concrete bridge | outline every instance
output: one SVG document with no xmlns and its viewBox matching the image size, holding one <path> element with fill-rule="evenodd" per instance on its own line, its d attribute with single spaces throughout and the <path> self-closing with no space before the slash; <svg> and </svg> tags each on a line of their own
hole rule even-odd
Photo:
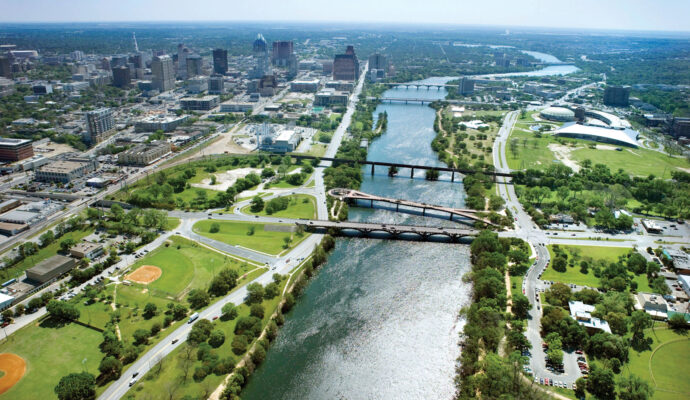
<svg viewBox="0 0 690 400">
<path fill-rule="evenodd" d="M 384 97 L 377 98 L 383 103 L 402 103 L 407 104 L 414 103 L 418 103 L 422 105 L 427 104 L 434 102 L 442 102 L 450 104 L 467 105 L 495 105 L 499 103 L 487 102 L 482 102 L 466 100 L 440 99 L 411 98 Z"/>
<path fill-rule="evenodd" d="M 331 232 L 332 234 L 343 235 L 348 231 L 357 233 L 367 237 L 377 237 L 371 235 L 377 233 L 384 234 L 387 239 L 400 240 L 409 240 L 415 238 L 426 241 L 436 238 L 443 239 L 448 239 L 452 242 L 456 242 L 463 238 L 479 235 L 479 230 L 436 227 L 430 227 L 406 225 L 397 225 L 374 223 L 352 222 L 343 222 L 320 220 L 314 220 L 312 221 L 296 222 L 296 225 L 303 228 L 307 231 L 313 232 L 319 230 Z"/>
<path fill-rule="evenodd" d="M 399 212 L 400 206 L 414 208 L 422 210 L 422 215 L 425 216 L 427 211 L 436 211 L 450 214 L 448 219 L 452 221 L 455 216 L 459 216 L 486 224 L 492 226 L 496 226 L 487 219 L 477 215 L 477 211 L 468 209 L 463 209 L 434 205 L 419 202 L 382 197 L 355 190 L 347 189 L 338 188 L 329 190 L 328 194 L 342 201 L 355 203 L 359 200 L 370 202 L 372 208 L 375 202 L 381 202 L 395 205 L 395 211 Z"/>
<path fill-rule="evenodd" d="M 420 89 L 425 88 L 429 90 L 433 88 L 440 90 L 441 88 L 452 87 L 457 87 L 460 85 L 446 84 L 435 84 L 413 83 L 396 83 L 390 82 L 381 84 L 393 87 L 415 88 Z"/>
</svg>

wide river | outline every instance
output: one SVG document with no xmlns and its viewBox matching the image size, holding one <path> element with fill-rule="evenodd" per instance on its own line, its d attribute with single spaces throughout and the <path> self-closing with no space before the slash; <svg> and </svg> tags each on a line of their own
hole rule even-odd
<svg viewBox="0 0 690 400">
<path fill-rule="evenodd" d="M 356 238 L 340 238 L 327 263 L 309 285 L 286 320 L 264 363 L 251 378 L 241 397 L 246 400 L 284 399 L 451 399 L 454 392 L 453 380 L 459 349 L 457 344 L 464 321 L 457 316 L 460 308 L 468 303 L 470 287 L 461 278 L 469 269 L 469 246 L 457 244 L 406 242 Z M 387 111 L 389 120 L 387 132 L 369 145 L 368 159 L 428 165 L 441 165 L 430 146 L 435 134 L 433 130 L 434 110 L 426 106 L 397 104 L 385 104 L 378 107 L 376 113 Z M 374 177 L 365 169 L 361 191 L 392 197 L 458 207 L 463 206 L 465 194 L 461 183 L 445 181 L 431 182 L 424 180 L 422 171 L 409 180 L 409 170 L 402 170 L 398 178 L 390 178 L 382 167 Z M 451 224 L 447 221 L 375 209 L 350 207 L 350 220 L 416 224 Z M 445 91 L 395 88 L 385 92 L 389 97 L 445 98 Z M 424 83 L 443 83 L 451 78 L 429 78 Z"/>
</svg>

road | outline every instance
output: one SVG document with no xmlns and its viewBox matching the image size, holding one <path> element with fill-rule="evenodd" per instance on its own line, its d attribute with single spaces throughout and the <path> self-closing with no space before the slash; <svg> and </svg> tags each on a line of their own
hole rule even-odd
<svg viewBox="0 0 690 400">
<path fill-rule="evenodd" d="M 99 400 L 112 400 L 122 398 L 128 390 L 132 373 L 138 372 L 140 377 L 144 376 L 153 366 L 185 341 L 191 329 L 192 324 L 184 324 L 171 333 L 167 338 L 156 345 L 135 361 L 119 379 L 111 384 L 99 398 Z M 288 274 L 299 264 L 295 260 L 308 257 L 323 236 L 318 234 L 312 234 L 289 253 L 279 257 L 262 258 L 257 261 L 268 262 L 273 273 Z M 347 109 L 339 126 L 336 130 L 326 152 L 326 157 L 333 157 L 342 140 L 349 125 L 362 89 L 368 67 L 368 63 L 364 69 Z M 215 316 L 220 315 L 222 306 L 229 302 L 239 304 L 243 302 L 246 295 L 246 285 L 237 289 L 199 313 L 201 318 L 211 319 Z M 325 202 L 325 190 L 323 182 L 323 170 L 325 166 L 323 164 L 315 169 L 314 177 L 315 183 L 314 194 L 317 199 L 317 214 L 319 219 L 327 219 L 328 212 Z M 208 213 L 196 213 L 170 212 L 169 215 L 178 217 L 182 219 L 182 225 L 174 231 L 191 238 L 200 238 L 192 230 L 193 222 L 208 218 Z M 294 222 L 294 220 L 270 217 L 253 217 L 236 212 L 231 214 L 213 214 L 212 218 L 222 220 L 238 220 L 262 222 Z M 243 253 L 249 250 L 223 244 L 222 251 L 252 259 L 256 259 L 255 254 Z M 264 273 L 253 281 L 264 285 L 272 281 L 272 273 Z M 218 245 L 217 241 L 207 242 L 203 238 L 201 242 L 213 246 Z M 240 208 L 243 204 L 237 204 L 235 208 Z M 172 343 L 176 338 L 178 343 Z"/>
</svg>

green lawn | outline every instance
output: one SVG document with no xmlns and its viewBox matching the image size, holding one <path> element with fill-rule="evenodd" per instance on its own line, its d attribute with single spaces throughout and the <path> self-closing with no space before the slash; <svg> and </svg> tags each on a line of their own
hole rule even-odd
<svg viewBox="0 0 690 400">
<path fill-rule="evenodd" d="M 299 194 L 287 196 L 290 200 L 290 202 L 287 209 L 274 213 L 270 216 L 279 217 L 312 219 L 316 217 L 316 200 L 312 195 Z M 245 213 L 256 215 L 267 216 L 265 209 L 258 213 L 252 213 L 250 210 L 251 206 L 244 206 L 241 211 Z M 305 204 L 304 200 L 308 200 Z"/>
<path fill-rule="evenodd" d="M 599 278 L 595 277 L 592 268 L 589 269 L 587 274 L 582 274 L 577 264 L 573 267 L 567 267 L 566 272 L 557 272 L 549 265 L 542 275 L 542 280 L 546 280 L 567 283 L 571 283 L 584 286 L 599 287 Z M 595 246 L 573 246 L 559 245 L 560 248 L 564 249 L 570 258 L 573 250 L 578 251 L 581 258 L 589 257 L 593 260 L 602 260 L 615 263 L 620 255 L 626 254 L 631 250 L 627 248 Z M 555 256 L 553 250 L 553 245 L 547 246 L 552 261 Z M 643 277 L 645 281 L 647 277 Z"/>
<path fill-rule="evenodd" d="M 60 248 L 59 243 L 64 240 L 71 238 L 78 243 L 85 237 L 94 232 L 94 228 L 88 228 L 85 230 L 79 230 L 66 233 L 61 237 L 46 247 L 41 249 L 35 254 L 26 258 L 14 266 L 0 270 L 0 276 L 3 282 L 9 279 L 18 277 L 23 274 L 25 270 L 30 268 L 39 262 L 57 254 Z"/>
<path fill-rule="evenodd" d="M 597 150 L 586 148 L 573 151 L 570 156 L 576 161 L 591 160 L 593 164 L 604 164 L 608 166 L 610 170 L 614 172 L 622 169 L 631 174 L 639 176 L 646 176 L 653 174 L 658 177 L 667 178 L 671 178 L 671 172 L 683 168 L 690 168 L 690 163 L 686 158 L 680 157 L 671 157 L 656 151 L 640 148 L 635 149 L 623 148 L 623 151 Z"/>
<path fill-rule="evenodd" d="M 265 226 L 271 225 L 276 226 L 283 226 L 287 227 L 292 226 L 287 224 L 268 224 L 224 221 L 202 220 L 195 224 L 193 228 L 195 232 L 204 236 L 230 244 L 237 245 L 265 253 L 276 255 L 284 251 L 284 237 L 290 237 L 292 238 L 289 248 L 293 248 L 310 235 L 305 232 L 301 238 L 297 233 L 269 231 L 265 230 Z M 210 233 L 210 228 L 213 223 L 218 223 L 220 227 L 219 233 Z M 254 228 L 254 233 L 250 235 L 250 228 Z"/>
<path fill-rule="evenodd" d="M 175 217 L 167 217 L 165 230 L 169 230 L 168 231 L 172 230 L 176 228 L 180 225 L 180 219 Z"/>
<path fill-rule="evenodd" d="M 646 336 L 652 338 L 651 350 L 639 352 L 631 348 L 629 354 L 630 362 L 624 366 L 623 373 L 632 373 L 647 381 L 656 388 L 653 400 L 666 400 L 686 398 L 690 398 L 690 382 L 687 378 L 687 372 L 690 367 L 690 360 L 687 356 L 690 352 L 690 338 L 687 334 L 681 335 L 662 327 L 645 330 Z"/>
<path fill-rule="evenodd" d="M 148 288 L 163 295 L 169 295 L 176 298 L 180 296 L 185 292 L 195 288 L 205 288 L 215 274 L 226 268 L 236 269 L 240 275 L 254 268 L 229 256 L 209 249 L 195 242 L 173 235 L 169 240 L 170 246 L 163 245 L 148 254 L 134 264 L 129 271 L 133 271 L 141 265 L 153 265 L 162 269 L 163 273 L 160 278 L 149 284 Z"/>
<path fill-rule="evenodd" d="M 98 369 L 102 356 L 98 346 L 102 339 L 102 335 L 97 331 L 73 323 L 58 328 L 46 326 L 51 324 L 42 323 L 41 325 L 30 325 L 13 334 L 0 343 L 0 353 L 14 353 L 24 358 L 27 363 L 27 369 L 23 378 L 12 388 L 0 396 L 0 399 L 55 399 L 54 388 L 62 377 L 70 373 L 78 373 L 84 370 L 98 376 Z"/>
<path fill-rule="evenodd" d="M 185 345 L 179 347 L 166 357 L 163 361 L 162 367 L 158 374 L 155 368 L 145 375 L 126 395 L 125 399 L 145 398 L 155 400 L 164 400 L 170 397 L 163 389 L 172 382 L 178 382 L 174 398 L 181 398 L 185 396 L 192 398 L 206 398 L 224 379 L 225 375 L 208 374 L 202 382 L 195 382 L 191 376 L 194 370 L 201 365 L 201 361 L 194 361 L 190 369 L 189 377 L 184 381 L 182 365 Z M 221 329 L 225 335 L 225 343 L 213 351 L 217 353 L 220 359 L 231 357 L 236 363 L 241 357 L 234 354 L 231 350 L 230 344 L 235 336 L 234 331 L 237 320 L 225 321 L 218 319 L 213 321 L 214 329 Z M 281 298 L 280 294 L 274 298 L 262 302 L 265 312 L 263 320 L 263 326 L 267 325 Z M 242 304 L 238 306 L 238 318 L 250 314 L 249 306 Z M 280 286 L 281 294 L 287 280 L 283 279 Z"/>
<path fill-rule="evenodd" d="M 552 151 L 548 149 L 548 145 L 552 143 L 557 143 L 552 136 L 545 134 L 540 138 L 536 138 L 533 132 L 525 125 L 516 125 L 510 135 L 505 149 L 508 166 L 512 169 L 545 169 L 554 163 L 556 157 Z M 510 149 L 510 140 L 517 139 L 518 144 L 515 155 Z M 526 145 L 523 144 L 526 139 Z"/>
</svg>

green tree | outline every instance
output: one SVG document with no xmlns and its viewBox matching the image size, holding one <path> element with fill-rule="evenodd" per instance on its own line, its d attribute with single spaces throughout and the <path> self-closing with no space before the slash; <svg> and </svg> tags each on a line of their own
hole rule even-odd
<svg viewBox="0 0 690 400">
<path fill-rule="evenodd" d="M 527 297 L 519 293 L 514 293 L 512 296 L 512 307 L 511 309 L 516 318 L 521 319 L 527 318 L 528 313 L 531 308 L 531 306 Z"/>
<path fill-rule="evenodd" d="M 246 336 L 242 335 L 236 335 L 233 339 L 231 346 L 233 353 L 237 355 L 240 355 L 247 351 L 248 344 L 249 344 Z"/>
<path fill-rule="evenodd" d="M 251 305 L 250 310 L 250 315 L 257 318 L 262 319 L 263 319 L 265 313 L 264 308 L 261 304 L 256 303 Z"/>
<path fill-rule="evenodd" d="M 250 205 L 251 204 L 250 210 L 254 213 L 258 213 L 264 209 L 264 204 L 265 204 L 263 200 L 260 196 L 255 196 L 251 201 Z"/>
<path fill-rule="evenodd" d="M 632 333 L 632 340 L 633 344 L 638 343 L 642 343 L 644 340 L 644 330 L 652 326 L 652 320 L 650 315 L 645 312 L 641 310 L 635 310 L 631 315 L 630 319 L 631 325 L 630 329 Z"/>
<path fill-rule="evenodd" d="M 264 300 L 264 294 L 265 293 L 264 288 L 261 284 L 257 283 L 252 283 L 247 286 L 247 295 L 245 299 L 245 303 L 249 304 L 260 303 Z"/>
<path fill-rule="evenodd" d="M 652 398 L 654 394 L 654 390 L 649 383 L 634 375 L 631 374 L 626 376 L 622 376 L 619 382 L 619 400 L 646 400 Z"/>
<path fill-rule="evenodd" d="M 599 399 L 604 400 L 615 400 L 616 397 L 614 375 L 610 369 L 604 368 L 592 368 L 587 381 L 587 391 Z"/>
<path fill-rule="evenodd" d="M 572 296 L 572 292 L 570 288 L 565 284 L 558 282 L 555 283 L 546 291 L 545 296 L 548 303 L 559 306 L 566 307 L 568 303 Z"/>
<path fill-rule="evenodd" d="M 209 232 L 212 233 L 218 233 L 220 229 L 220 227 L 219 223 L 215 222 L 213 222 L 210 227 Z"/>
<path fill-rule="evenodd" d="M 72 247 L 76 244 L 75 240 L 71 238 L 63 239 L 60 243 L 60 249 L 63 253 L 67 253 L 71 247 Z"/>
<path fill-rule="evenodd" d="M 133 334 L 134 344 L 137 345 L 146 344 L 150 335 L 150 331 L 145 329 L 138 329 L 133 332 Z"/>
<path fill-rule="evenodd" d="M 123 367 L 121 362 L 116 358 L 112 356 L 106 356 L 101 362 L 99 366 L 99 371 L 103 377 L 107 380 L 115 379 L 119 378 Z"/>
<path fill-rule="evenodd" d="M 222 308 L 222 318 L 225 320 L 232 320 L 236 318 L 238 314 L 238 312 L 236 306 L 231 302 L 224 304 Z"/>
<path fill-rule="evenodd" d="M 46 307 L 48 312 L 51 317 L 56 319 L 56 320 L 65 322 L 79 319 L 80 314 L 79 310 L 72 304 L 61 301 L 51 300 Z"/>
<path fill-rule="evenodd" d="M 144 310 L 143 314 L 144 318 L 149 319 L 155 316 L 157 312 L 157 308 L 155 304 L 153 303 L 147 303 L 144 308 Z"/>
<path fill-rule="evenodd" d="M 91 400 L 96 398 L 96 383 L 95 378 L 92 374 L 85 372 L 80 373 L 72 373 L 61 378 L 54 390 L 59 400 Z"/>
<path fill-rule="evenodd" d="M 199 309 L 208 305 L 210 301 L 210 297 L 208 293 L 201 289 L 194 289 L 189 292 L 187 299 L 192 309 Z"/>
<path fill-rule="evenodd" d="M 215 329 L 217 330 L 212 331 L 209 337 L 208 342 L 213 348 L 217 348 L 219 347 L 224 343 L 225 339 L 225 335 L 223 331 L 219 329 Z"/>
</svg>

